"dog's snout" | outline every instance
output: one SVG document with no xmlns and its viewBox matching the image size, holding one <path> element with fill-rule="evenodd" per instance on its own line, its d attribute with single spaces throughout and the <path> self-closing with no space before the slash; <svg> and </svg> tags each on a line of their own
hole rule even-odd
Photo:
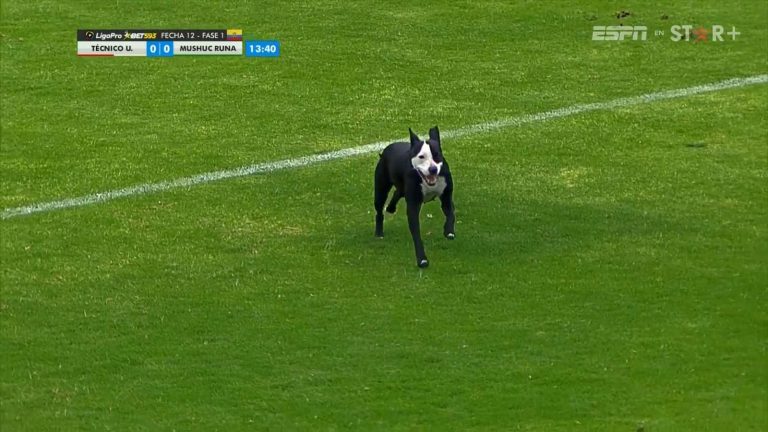
<svg viewBox="0 0 768 432">
<path fill-rule="evenodd" d="M 438 171 L 438 170 L 437 166 L 433 165 L 429 167 L 429 173 L 433 175 L 436 175 Z"/>
</svg>

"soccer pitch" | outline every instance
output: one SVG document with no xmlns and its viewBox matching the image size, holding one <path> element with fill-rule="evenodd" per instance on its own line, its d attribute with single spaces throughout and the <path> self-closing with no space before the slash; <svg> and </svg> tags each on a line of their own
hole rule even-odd
<svg viewBox="0 0 768 432">
<path fill-rule="evenodd" d="M 768 429 L 768 74 L 768 4 L 762 1 L 635 2 L 619 6 L 610 2 L 270 2 L 81 2 L 69 1 L 4 2 L 0 6 L 0 206 L 0 427 L 1 431 L 82 430 L 307 430 L 762 431 Z M 373 238 L 373 171 L 381 146 L 406 137 L 409 126 L 422 135 L 439 124 L 455 183 L 456 241 L 443 239 L 440 204 L 426 203 L 420 216 L 430 268 L 416 268 L 403 205 L 385 221 L 386 238 Z M 242 28 L 244 39 L 279 40 L 280 57 L 77 58 L 75 30 L 85 28 Z M 631 27 L 623 41 L 593 40 L 595 25 Z M 687 25 L 691 40 L 672 40 Z"/>
</svg>

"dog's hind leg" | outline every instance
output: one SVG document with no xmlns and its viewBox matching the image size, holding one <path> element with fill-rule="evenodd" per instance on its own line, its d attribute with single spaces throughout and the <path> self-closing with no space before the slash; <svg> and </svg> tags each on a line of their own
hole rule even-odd
<svg viewBox="0 0 768 432">
<path fill-rule="evenodd" d="M 383 223 L 384 219 L 383 210 L 386 202 L 387 196 L 392 186 L 392 182 L 389 178 L 386 167 L 382 159 L 380 159 L 377 164 L 375 171 L 374 186 L 374 207 L 376 212 L 375 221 L 375 235 L 378 237 L 383 237 Z"/>
<path fill-rule="evenodd" d="M 396 188 L 391 198 L 387 207 L 386 206 L 386 211 L 391 214 L 393 214 L 396 212 L 396 208 L 399 201 L 403 196 L 400 190 Z"/>
</svg>

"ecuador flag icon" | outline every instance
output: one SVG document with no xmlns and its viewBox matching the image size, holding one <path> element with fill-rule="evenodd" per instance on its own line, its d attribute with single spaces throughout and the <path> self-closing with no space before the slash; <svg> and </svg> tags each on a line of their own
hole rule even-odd
<svg viewBox="0 0 768 432">
<path fill-rule="evenodd" d="M 227 29 L 227 33 L 226 40 L 229 41 L 242 41 L 242 30 L 240 29 Z"/>
</svg>

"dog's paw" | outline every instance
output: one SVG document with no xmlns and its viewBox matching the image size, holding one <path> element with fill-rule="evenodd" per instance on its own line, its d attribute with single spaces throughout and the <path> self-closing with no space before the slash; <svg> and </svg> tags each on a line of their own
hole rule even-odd
<svg viewBox="0 0 768 432">
<path fill-rule="evenodd" d="M 445 236 L 447 239 L 451 240 L 455 239 L 455 234 L 451 232 L 452 233 L 446 233 Z"/>
<path fill-rule="evenodd" d="M 428 267 L 429 263 L 427 259 L 423 259 L 418 262 L 418 267 L 420 268 L 424 268 Z"/>
</svg>

